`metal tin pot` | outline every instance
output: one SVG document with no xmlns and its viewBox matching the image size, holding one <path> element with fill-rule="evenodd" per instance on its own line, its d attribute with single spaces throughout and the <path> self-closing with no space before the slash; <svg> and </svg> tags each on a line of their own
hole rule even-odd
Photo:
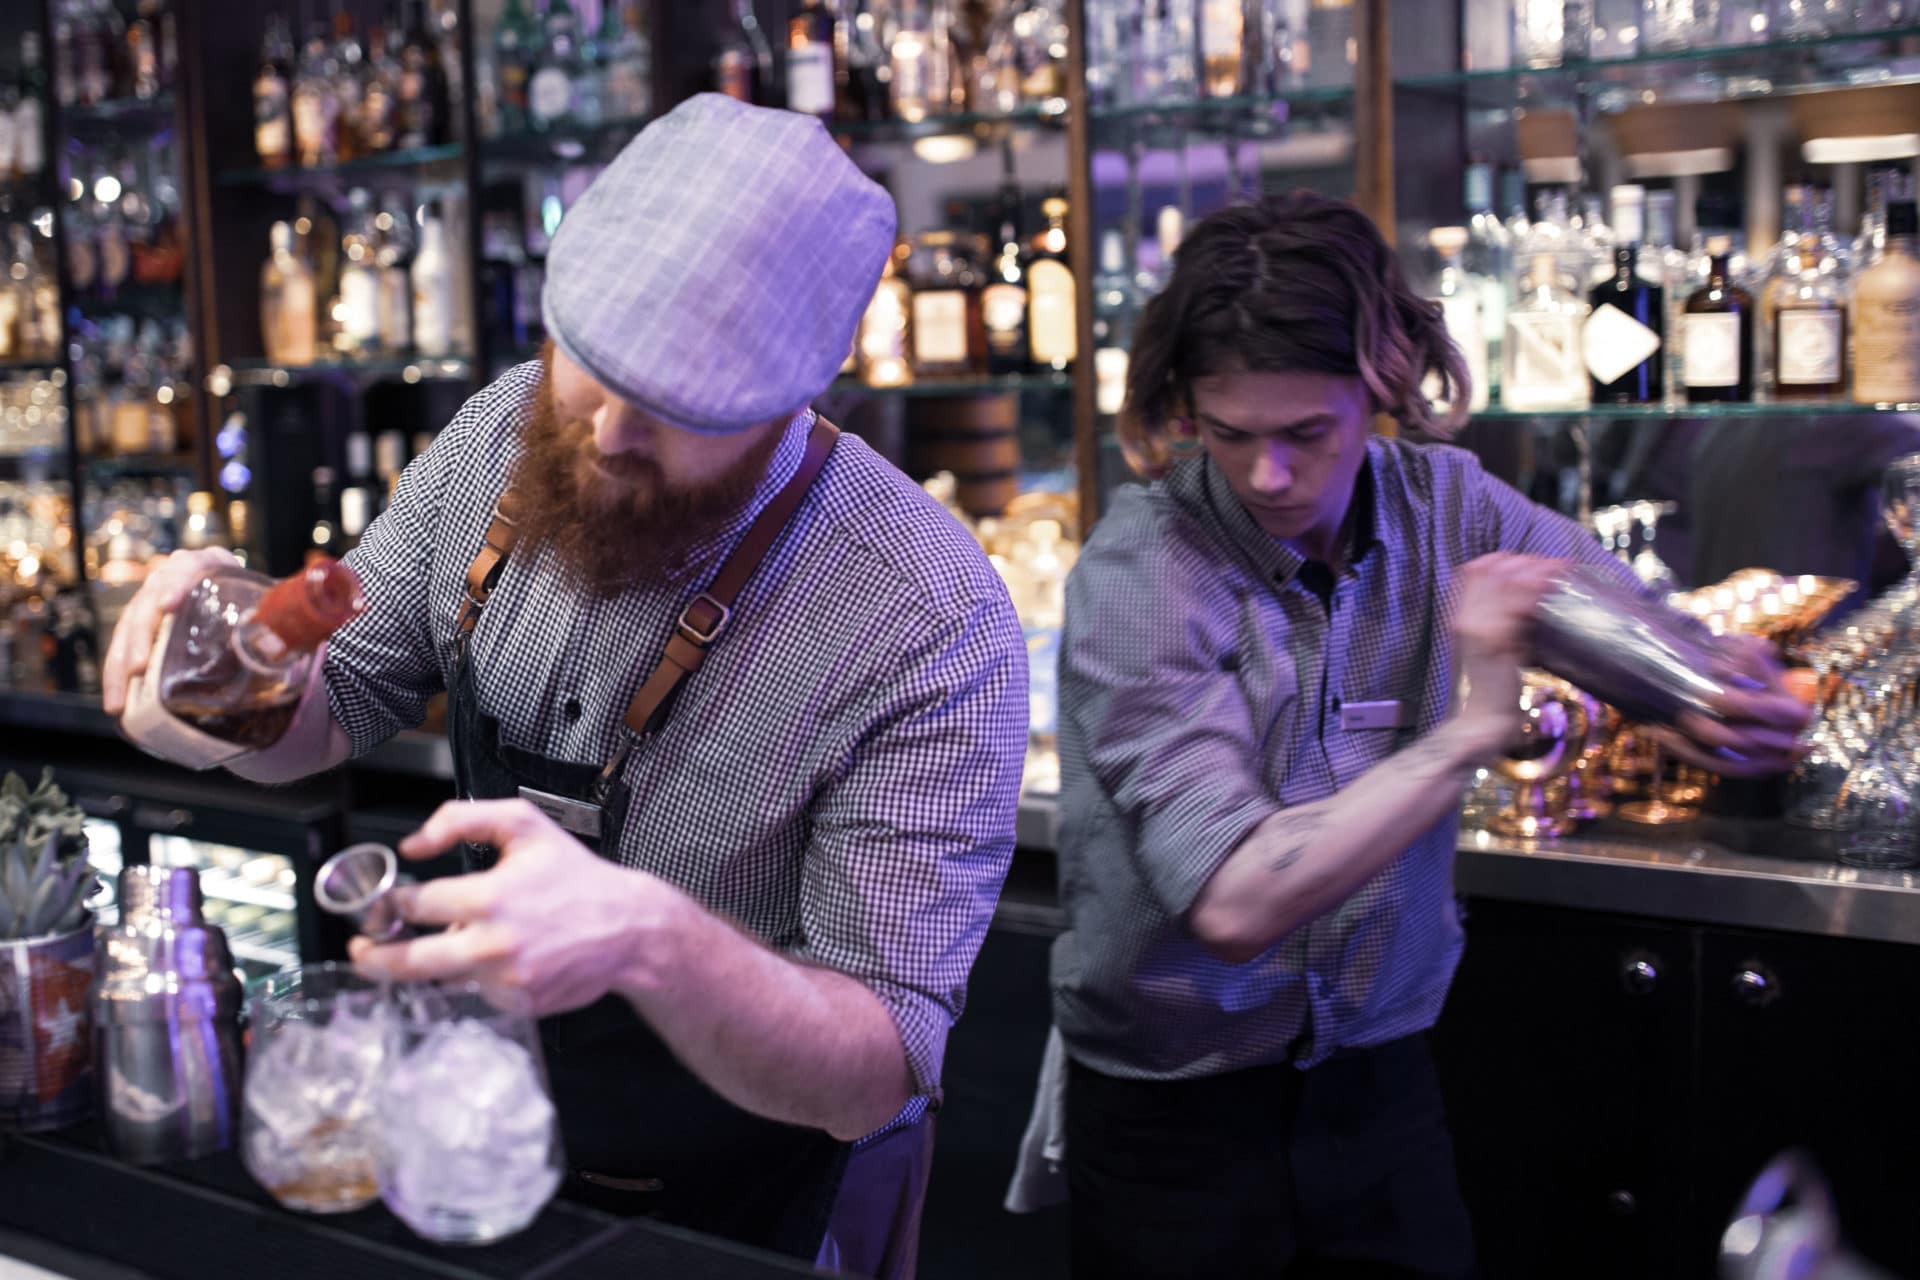
<svg viewBox="0 0 1920 1280">
<path fill-rule="evenodd" d="M 34 1131 L 58 1128 L 84 1119 L 92 1109 L 88 991 L 95 971 L 92 915 L 82 926 L 61 935 L 0 943 L 0 1129 Z"/>
</svg>

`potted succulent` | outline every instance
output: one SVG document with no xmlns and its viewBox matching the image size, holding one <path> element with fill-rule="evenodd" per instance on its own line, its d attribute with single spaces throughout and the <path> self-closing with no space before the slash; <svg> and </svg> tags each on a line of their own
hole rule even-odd
<svg viewBox="0 0 1920 1280">
<path fill-rule="evenodd" d="M 94 970 L 92 915 L 87 901 L 97 881 L 89 867 L 83 813 L 54 782 L 49 768 L 34 788 L 10 772 L 0 785 L 0 1129 L 33 1130 L 59 1127 L 84 1117 L 91 1110 L 89 992 Z"/>
</svg>

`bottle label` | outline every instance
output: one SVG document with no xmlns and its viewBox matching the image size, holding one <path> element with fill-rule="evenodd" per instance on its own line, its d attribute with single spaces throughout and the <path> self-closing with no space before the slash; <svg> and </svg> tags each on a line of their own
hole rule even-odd
<svg viewBox="0 0 1920 1280">
<path fill-rule="evenodd" d="M 571 82 L 565 71 L 556 66 L 546 66 L 535 73 L 528 84 L 529 112 L 535 120 L 542 123 L 555 121 L 567 114 L 571 105 Z"/>
<path fill-rule="evenodd" d="M 377 341 L 379 334 L 379 304 L 377 279 L 371 267 L 352 267 L 342 273 L 340 285 L 340 322 L 342 334 L 356 350 L 370 349 Z"/>
<path fill-rule="evenodd" d="M 1073 279 L 1069 267 L 1054 259 L 1039 259 L 1031 267 L 1030 344 L 1035 363 L 1061 368 L 1075 360 L 1077 342 Z"/>
<path fill-rule="evenodd" d="M 1840 383 L 1844 364 L 1843 317 L 1837 309 L 1804 309 L 1783 309 L 1778 312 L 1776 372 L 1778 384 L 1785 386 L 1825 386 Z"/>
<path fill-rule="evenodd" d="M 1202 55 L 1209 59 L 1230 59 L 1237 64 L 1240 58 L 1242 31 L 1242 7 L 1238 0 L 1203 0 L 1201 16 Z"/>
<path fill-rule="evenodd" d="M 931 366 L 963 365 L 968 362 L 967 319 L 967 302 L 965 294 L 956 290 L 938 290 L 915 293 L 912 303 L 914 349 L 917 363 Z"/>
<path fill-rule="evenodd" d="M 983 317 L 990 348 L 997 354 L 1025 354 L 1017 351 L 1028 308 L 1027 290 L 1017 285 L 1003 282 L 990 285 L 983 292 Z"/>
<path fill-rule="evenodd" d="M 1440 298 L 1444 324 L 1449 336 L 1461 352 L 1472 382 L 1470 408 L 1476 410 L 1486 408 L 1488 401 L 1488 351 L 1479 298 L 1473 293 Z M 1441 403 L 1439 378 L 1429 375 L 1424 391 L 1432 403 Z"/>
<path fill-rule="evenodd" d="M 15 167 L 22 176 L 31 177 L 41 172 L 45 164 L 44 127 L 41 103 L 36 97 L 24 97 L 14 112 L 15 142 Z"/>
<path fill-rule="evenodd" d="M 1681 321 L 1685 352 L 1684 383 L 1688 387 L 1707 388 L 1725 388 L 1739 386 L 1741 365 L 1740 316 L 1732 313 L 1686 314 Z"/>
<path fill-rule="evenodd" d="M 1550 312 L 1528 312 L 1508 310 L 1509 338 L 1507 349 L 1511 375 L 1503 382 L 1503 397 L 1508 405 L 1520 408 L 1558 407 L 1581 402 L 1587 398 L 1586 378 L 1581 363 L 1578 319 L 1575 315 Z"/>
<path fill-rule="evenodd" d="M 790 50 L 788 58 L 788 105 L 790 110 L 803 114 L 826 115 L 833 113 L 835 101 L 831 47 L 822 44 L 810 43 L 803 47 Z"/>
<path fill-rule="evenodd" d="M 1856 364 L 1856 399 L 1890 403 L 1909 403 L 1920 401 L 1920 298 L 1910 296 L 1896 300 L 1876 299 L 1857 307 Z"/>
<path fill-rule="evenodd" d="M 1587 321 L 1584 332 L 1583 346 L 1587 369 L 1598 383 L 1605 385 L 1616 382 L 1643 364 L 1659 350 L 1662 344 L 1659 334 L 1609 302 L 1595 309 Z"/>
</svg>

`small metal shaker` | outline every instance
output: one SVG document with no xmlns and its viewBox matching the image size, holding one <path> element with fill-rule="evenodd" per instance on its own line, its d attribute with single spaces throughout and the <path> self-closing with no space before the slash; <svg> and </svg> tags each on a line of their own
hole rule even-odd
<svg viewBox="0 0 1920 1280">
<path fill-rule="evenodd" d="M 114 1154 L 135 1164 L 150 1164 L 202 1155 L 228 1148 L 235 1136 L 242 1079 L 239 1016 L 242 992 L 223 930 L 205 922 L 198 873 L 193 869 L 140 865 L 123 868 L 118 880 L 121 915 L 116 927 L 101 930 L 97 942 L 97 973 L 92 1000 L 96 1093 L 107 1146 Z"/>
<path fill-rule="evenodd" d="M 330 857 L 315 874 L 315 899 L 323 909 L 346 918 L 361 933 L 376 942 L 394 942 L 414 935 L 393 901 L 392 890 L 413 880 L 399 872 L 397 855 L 390 847 L 376 843 L 361 843 L 342 850 Z"/>
<path fill-rule="evenodd" d="M 1687 710 L 1718 719 L 1712 700 L 1725 691 L 1714 672 L 1719 664 L 1705 636 L 1692 620 L 1627 590 L 1590 565 L 1568 566 L 1536 607 L 1535 650 L 1541 666 L 1617 709 L 1630 720 L 1669 725 Z"/>
</svg>

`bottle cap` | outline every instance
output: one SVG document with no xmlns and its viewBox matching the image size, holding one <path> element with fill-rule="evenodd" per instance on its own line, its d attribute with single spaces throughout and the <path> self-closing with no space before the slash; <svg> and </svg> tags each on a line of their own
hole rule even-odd
<svg viewBox="0 0 1920 1280">
<path fill-rule="evenodd" d="M 1892 236 L 1912 236 L 1920 233 L 1920 215 L 1913 200 L 1891 201 L 1887 207 L 1887 235 Z"/>
<path fill-rule="evenodd" d="M 1467 228 L 1455 226 L 1433 228 L 1429 233 L 1429 243 L 1440 254 L 1447 256 L 1461 252 L 1468 244 L 1469 236 Z"/>
<path fill-rule="evenodd" d="M 352 569 L 331 557 L 317 557 L 307 568 L 275 585 L 260 600 L 254 611 L 254 619 L 274 633 L 289 650 L 311 651 L 367 609 L 361 583 Z"/>
</svg>

